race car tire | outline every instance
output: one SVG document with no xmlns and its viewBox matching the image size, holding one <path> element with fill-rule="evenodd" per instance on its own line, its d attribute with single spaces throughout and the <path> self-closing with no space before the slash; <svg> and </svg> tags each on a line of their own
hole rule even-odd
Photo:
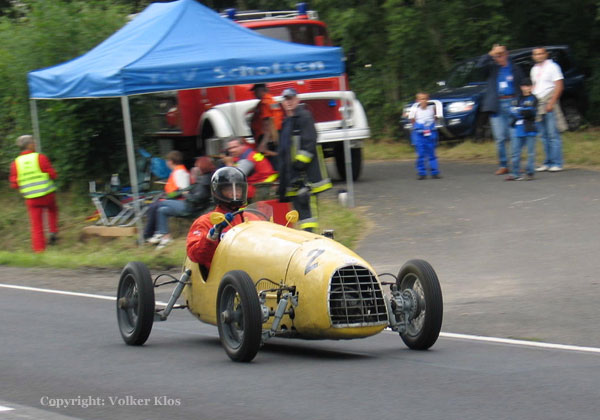
<svg viewBox="0 0 600 420">
<path fill-rule="evenodd" d="M 253 360 L 261 346 L 262 318 L 260 304 L 254 284 L 248 274 L 241 270 L 229 271 L 223 278 L 219 286 L 217 297 L 217 323 L 220 340 L 227 354 L 234 362 L 249 362 Z"/>
<path fill-rule="evenodd" d="M 399 290 L 412 289 L 418 298 L 418 308 L 413 318 L 409 320 L 408 327 L 405 332 L 400 334 L 403 341 L 409 348 L 417 350 L 426 350 L 434 344 L 439 336 L 441 328 L 443 315 L 443 305 L 441 289 L 438 278 L 434 270 L 429 263 L 423 260 L 414 259 L 407 262 L 400 270 L 397 279 L 397 285 Z"/>
<path fill-rule="evenodd" d="M 140 262 L 131 262 L 126 265 L 121 274 L 118 287 L 116 309 L 119 328 L 122 337 L 126 344 L 131 345 L 143 345 L 149 337 L 154 321 L 155 304 L 154 287 L 150 273 L 146 265 Z"/>
</svg>

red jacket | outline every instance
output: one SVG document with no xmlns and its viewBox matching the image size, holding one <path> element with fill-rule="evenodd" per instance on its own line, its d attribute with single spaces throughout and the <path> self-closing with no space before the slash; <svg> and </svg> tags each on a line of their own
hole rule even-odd
<svg viewBox="0 0 600 420">
<path fill-rule="evenodd" d="M 248 199 L 253 198 L 256 190 L 253 184 L 264 182 L 274 182 L 277 178 L 277 173 L 273 168 L 268 159 L 262 154 L 254 151 L 251 147 L 247 146 L 247 148 L 239 158 L 235 158 L 234 160 L 238 165 L 241 160 L 246 160 L 250 162 L 252 166 L 252 170 L 247 174 L 248 192 Z M 244 167 L 242 172 L 246 173 L 246 168 Z"/>
<path fill-rule="evenodd" d="M 55 170 L 52 166 L 50 160 L 44 155 L 40 153 L 38 156 L 39 165 L 42 172 L 48 173 L 52 180 L 57 180 L 57 174 Z M 11 161 L 9 180 L 11 188 L 18 189 L 19 187 L 17 182 L 17 178 L 18 174 L 16 165 L 15 161 Z M 20 153 L 20 155 L 24 155 L 34 153 L 33 151 L 27 150 Z M 31 199 L 28 200 L 36 200 L 41 198 L 45 198 L 45 196 Z"/>
<path fill-rule="evenodd" d="M 220 241 L 218 240 L 214 241 L 206 237 L 213 225 L 210 221 L 210 215 L 214 212 L 226 213 L 229 211 L 218 205 L 214 210 L 197 218 L 193 223 L 187 237 L 187 254 L 191 261 L 198 263 L 210 269 L 211 262 L 217 247 Z M 231 227 L 243 222 L 241 215 L 238 215 L 230 222 L 231 226 L 224 227 L 223 233 L 228 231 Z M 248 212 L 244 214 L 244 219 L 249 220 L 262 220 L 261 218 Z"/>
</svg>

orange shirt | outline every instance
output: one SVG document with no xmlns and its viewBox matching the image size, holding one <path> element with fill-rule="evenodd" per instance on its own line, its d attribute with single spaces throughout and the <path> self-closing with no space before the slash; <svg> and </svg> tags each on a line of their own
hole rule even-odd
<svg viewBox="0 0 600 420">
<path fill-rule="evenodd" d="M 171 193 L 184 188 L 188 187 L 190 182 L 189 179 L 189 172 L 184 165 L 177 165 L 171 172 L 164 189 L 167 194 Z M 187 175 L 187 185 L 179 185 L 176 175 L 178 171 L 184 171 Z"/>
<path fill-rule="evenodd" d="M 269 93 L 265 93 L 263 97 L 259 102 L 254 113 L 251 124 L 252 132 L 256 140 L 264 134 L 263 129 L 263 120 L 267 118 L 272 118 L 276 130 L 280 130 L 283 119 L 283 111 L 280 106 Z"/>
</svg>

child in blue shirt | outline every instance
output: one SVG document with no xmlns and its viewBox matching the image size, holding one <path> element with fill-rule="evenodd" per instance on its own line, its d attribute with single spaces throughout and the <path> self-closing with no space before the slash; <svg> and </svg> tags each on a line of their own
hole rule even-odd
<svg viewBox="0 0 600 420">
<path fill-rule="evenodd" d="M 417 170 L 417 179 L 422 180 L 426 178 L 427 172 L 425 162 L 429 160 L 429 169 L 432 179 L 440 179 L 437 158 L 435 154 L 435 148 L 437 144 L 438 134 L 435 125 L 436 114 L 434 105 L 429 105 L 429 95 L 423 91 L 416 94 L 416 104 L 414 104 L 409 113 L 409 117 L 412 123 L 411 144 L 415 147 L 417 154 L 416 166 Z"/>
<path fill-rule="evenodd" d="M 526 180 L 533 180 L 534 176 L 535 150 L 537 131 L 536 125 L 537 99 L 532 93 L 532 84 L 530 79 L 526 78 L 521 81 L 521 94 L 517 99 L 513 101 L 511 108 L 511 114 L 514 118 L 513 125 L 515 128 L 515 137 L 511 146 L 512 152 L 512 174 L 508 175 L 506 179 L 508 181 L 528 179 Z M 520 164 L 522 149 L 526 144 L 527 150 L 526 179 L 521 175 Z"/>
</svg>

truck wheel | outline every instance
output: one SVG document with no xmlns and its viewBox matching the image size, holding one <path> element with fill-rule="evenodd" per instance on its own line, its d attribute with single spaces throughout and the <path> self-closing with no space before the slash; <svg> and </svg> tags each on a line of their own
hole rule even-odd
<svg viewBox="0 0 600 420">
<path fill-rule="evenodd" d="M 150 334 L 153 324 L 155 308 L 155 304 L 154 287 L 150 273 L 147 267 L 143 263 L 137 262 L 129 262 L 122 271 L 118 287 L 117 296 L 117 319 L 121 335 L 126 344 L 131 345 L 141 345 L 145 343 Z"/>
<path fill-rule="evenodd" d="M 343 142 L 338 143 L 340 144 L 336 144 L 335 153 L 334 157 L 335 157 L 336 168 L 339 176 L 344 182 L 346 179 L 345 156 L 344 151 Z M 353 181 L 358 180 L 362 169 L 362 148 L 351 148 L 352 172 L 352 177 Z"/>
<path fill-rule="evenodd" d="M 223 278 L 219 286 L 217 298 L 217 323 L 220 340 L 227 354 L 234 362 L 250 362 L 256 355 L 261 344 L 262 324 L 261 310 L 257 292 L 251 278 L 242 270 L 229 271 Z"/>
<path fill-rule="evenodd" d="M 441 329 L 443 314 L 443 306 L 441 288 L 436 273 L 428 262 L 416 259 L 408 261 L 401 269 L 397 278 L 397 285 L 400 292 L 409 289 L 418 302 L 411 317 L 408 321 L 407 329 L 400 337 L 409 348 L 417 350 L 425 350 L 429 348 L 436 342 Z"/>
</svg>

